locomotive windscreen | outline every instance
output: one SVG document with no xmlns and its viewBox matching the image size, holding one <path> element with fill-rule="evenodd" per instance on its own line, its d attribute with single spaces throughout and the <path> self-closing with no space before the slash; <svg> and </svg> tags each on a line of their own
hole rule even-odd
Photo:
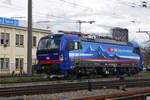
<svg viewBox="0 0 150 100">
<path fill-rule="evenodd" d="M 40 39 L 37 50 L 37 53 L 44 53 L 57 52 L 59 51 L 59 49 L 61 38 L 60 36 L 56 36 L 52 35 L 50 36 L 45 37 L 41 39 Z"/>
</svg>

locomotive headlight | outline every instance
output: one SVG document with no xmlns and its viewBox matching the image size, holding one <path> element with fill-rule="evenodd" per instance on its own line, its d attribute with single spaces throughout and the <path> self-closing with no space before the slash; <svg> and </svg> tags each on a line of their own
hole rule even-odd
<svg viewBox="0 0 150 100">
<path fill-rule="evenodd" d="M 50 60 L 50 57 L 48 56 L 47 55 L 46 60 Z"/>
<path fill-rule="evenodd" d="M 64 55 L 63 54 L 59 56 L 59 60 L 62 61 L 64 61 Z"/>
</svg>

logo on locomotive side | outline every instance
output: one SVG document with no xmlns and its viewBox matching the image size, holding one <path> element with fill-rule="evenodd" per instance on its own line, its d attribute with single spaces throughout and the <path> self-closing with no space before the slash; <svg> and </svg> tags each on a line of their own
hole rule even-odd
<svg viewBox="0 0 150 100">
<path fill-rule="evenodd" d="M 113 47 L 109 47 L 108 50 L 110 52 L 114 52 L 114 48 Z"/>
<path fill-rule="evenodd" d="M 132 50 L 126 50 L 117 48 L 109 47 L 108 46 L 108 51 L 111 52 L 121 52 L 132 53 Z"/>
</svg>

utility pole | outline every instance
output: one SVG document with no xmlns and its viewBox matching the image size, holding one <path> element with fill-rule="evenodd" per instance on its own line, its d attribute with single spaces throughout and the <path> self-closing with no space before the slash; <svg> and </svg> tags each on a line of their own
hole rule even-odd
<svg viewBox="0 0 150 100">
<path fill-rule="evenodd" d="M 79 32 L 81 32 L 81 24 L 84 23 L 90 23 L 91 24 L 95 22 L 96 21 L 84 21 L 78 20 L 77 23 L 79 23 Z"/>
<path fill-rule="evenodd" d="M 32 0 L 28 0 L 28 40 L 27 53 L 27 72 L 30 77 L 32 74 Z"/>
</svg>

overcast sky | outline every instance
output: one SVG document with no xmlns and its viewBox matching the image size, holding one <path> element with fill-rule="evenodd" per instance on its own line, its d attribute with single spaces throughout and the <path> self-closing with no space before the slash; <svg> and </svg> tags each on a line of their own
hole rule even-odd
<svg viewBox="0 0 150 100">
<path fill-rule="evenodd" d="M 85 23 L 82 24 L 82 32 L 91 33 L 95 33 L 93 32 L 100 33 L 108 33 L 110 28 L 115 27 L 119 27 L 128 28 L 130 33 L 129 36 L 130 36 L 129 40 L 134 40 L 141 43 L 142 42 L 146 41 L 150 38 L 145 34 L 135 34 L 135 31 L 138 31 L 139 27 L 141 31 L 150 31 L 150 7 L 145 8 L 141 7 L 142 3 L 141 0 L 32 0 L 33 2 L 33 21 L 35 22 L 39 21 L 43 21 L 43 24 L 50 26 L 51 30 L 55 32 L 58 30 L 75 31 L 79 31 L 79 26 L 77 22 L 78 20 L 87 21 L 96 21 L 93 24 Z M 22 20 L 27 20 L 27 1 L 29 0 L 0 0 L 0 11 L 1 15 L 0 17 L 26 17 L 21 19 Z M 150 0 L 144 0 L 147 1 L 147 6 L 150 6 L 150 2 L 148 2 Z M 49 21 L 51 23 L 46 23 L 45 21 Z"/>
</svg>

